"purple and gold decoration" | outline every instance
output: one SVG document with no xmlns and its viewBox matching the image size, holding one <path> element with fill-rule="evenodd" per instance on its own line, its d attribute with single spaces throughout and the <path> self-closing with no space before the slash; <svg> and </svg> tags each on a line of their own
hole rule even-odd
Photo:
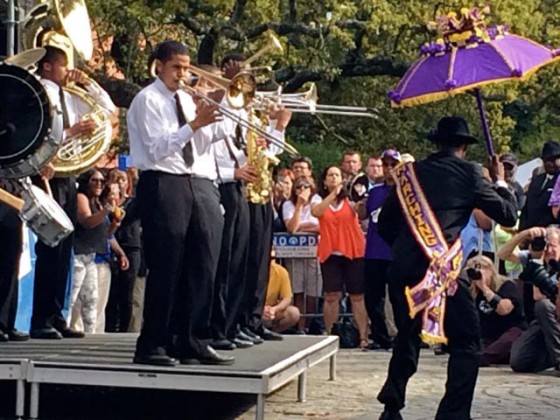
<svg viewBox="0 0 560 420">
<path fill-rule="evenodd" d="M 560 51 L 546 47 L 526 38 L 509 33 L 507 25 L 487 27 L 485 23 L 485 17 L 490 11 L 489 6 L 484 8 L 462 9 L 459 16 L 453 12 L 439 18 L 437 22 L 432 22 L 427 26 L 432 29 L 437 29 L 440 35 L 438 39 L 420 48 L 421 58 L 414 62 L 394 89 L 387 93 L 393 107 L 413 106 L 441 100 L 474 89 L 485 136 L 487 148 L 490 155 L 494 155 L 491 137 L 479 89 L 484 85 L 514 80 L 525 81 L 540 68 L 558 59 Z"/>
<path fill-rule="evenodd" d="M 457 286 L 456 280 L 460 272 L 462 259 L 462 247 L 459 239 L 449 248 L 436 218 L 432 211 L 419 183 L 412 163 L 397 166 L 393 173 L 396 184 L 396 190 L 404 216 L 411 231 L 427 258 L 431 261 L 424 277 L 415 287 L 405 289 L 409 310 L 409 316 L 413 318 L 422 311 L 422 324 L 421 339 L 428 344 L 448 343 L 443 326 L 447 296 L 455 293 Z"/>
</svg>

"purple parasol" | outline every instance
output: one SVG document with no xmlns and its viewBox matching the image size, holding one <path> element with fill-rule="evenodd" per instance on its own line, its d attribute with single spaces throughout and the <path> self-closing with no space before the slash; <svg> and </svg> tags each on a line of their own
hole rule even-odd
<svg viewBox="0 0 560 420">
<path fill-rule="evenodd" d="M 461 20 L 457 19 L 454 12 L 439 18 L 437 25 L 442 33 L 442 38 L 421 47 L 422 57 L 413 63 L 396 87 L 387 94 L 394 107 L 413 106 L 444 99 L 463 92 L 474 89 L 480 113 L 489 154 L 494 155 L 491 138 L 482 102 L 479 88 L 487 84 L 515 80 L 524 81 L 541 67 L 558 59 L 560 51 L 551 49 L 526 38 L 508 33 L 506 26 L 487 28 L 484 23 L 484 14 L 489 12 L 489 8 L 479 9 L 461 9 Z"/>
</svg>

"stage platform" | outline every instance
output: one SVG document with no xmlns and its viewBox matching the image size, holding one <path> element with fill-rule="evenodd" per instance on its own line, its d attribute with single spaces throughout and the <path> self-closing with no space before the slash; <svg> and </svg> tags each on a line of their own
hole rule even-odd
<svg viewBox="0 0 560 420">
<path fill-rule="evenodd" d="M 80 385 L 106 387 L 118 387 L 255 394 L 257 399 L 256 419 L 263 419 L 266 396 L 297 377 L 298 381 L 298 401 L 305 401 L 307 369 L 330 357 L 330 380 L 335 380 L 336 355 L 338 348 L 338 336 L 285 336 L 283 341 L 269 341 L 248 349 L 240 349 L 229 353 L 236 357 L 235 364 L 228 366 L 184 365 L 168 368 L 133 364 L 132 360 L 137 334 L 103 334 L 88 336 L 84 339 L 44 340 L 32 340 L 21 343 L 3 343 L 0 347 L 0 380 L 16 380 L 16 417 L 23 417 L 25 406 L 25 382 L 30 384 L 29 418 L 36 419 L 39 415 L 39 404 L 40 384 Z"/>
</svg>

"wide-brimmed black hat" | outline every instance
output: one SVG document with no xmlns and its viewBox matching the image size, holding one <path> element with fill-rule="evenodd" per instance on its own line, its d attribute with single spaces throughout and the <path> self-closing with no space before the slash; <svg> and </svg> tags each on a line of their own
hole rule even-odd
<svg viewBox="0 0 560 420">
<path fill-rule="evenodd" d="M 467 122 L 462 117 L 442 117 L 437 124 L 437 129 L 429 133 L 427 137 L 431 141 L 438 144 L 459 146 L 465 144 L 472 144 L 477 143 L 477 139 L 470 134 Z"/>
<path fill-rule="evenodd" d="M 560 144 L 557 142 L 552 140 L 548 140 L 544 145 L 542 151 L 541 158 L 544 159 L 558 157 L 560 157 Z"/>
</svg>

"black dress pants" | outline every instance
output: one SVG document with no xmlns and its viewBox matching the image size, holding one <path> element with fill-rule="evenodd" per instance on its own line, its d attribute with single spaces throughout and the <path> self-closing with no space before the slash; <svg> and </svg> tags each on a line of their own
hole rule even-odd
<svg viewBox="0 0 560 420">
<path fill-rule="evenodd" d="M 139 355 L 167 354 L 169 343 L 176 343 L 174 353 L 180 356 L 195 356 L 203 345 L 197 335 L 208 331 L 214 278 L 216 273 L 223 223 L 219 205 L 219 193 L 211 181 L 192 178 L 186 175 L 176 175 L 155 171 L 146 171 L 141 174 L 137 189 L 137 198 L 142 209 L 141 220 L 144 238 L 146 264 L 148 269 L 143 316 L 144 320 L 136 351 Z"/>
<path fill-rule="evenodd" d="M 478 364 L 481 351 L 479 319 L 475 304 L 469 292 L 468 282 L 460 279 L 458 289 L 454 296 L 448 297 L 444 322 L 444 327 L 449 341 L 447 347 L 449 354 L 446 388 L 445 394 L 440 403 L 436 417 L 437 420 L 470 420 L 470 411 L 478 373 Z M 421 313 L 413 319 L 403 317 L 399 330 L 396 343 L 389 366 L 388 376 L 384 385 L 378 396 L 378 400 L 389 409 L 394 411 L 401 410 L 405 405 L 406 387 L 409 379 L 417 370 L 420 343 Z M 398 306 L 394 309 L 402 314 L 408 314 L 408 309 L 403 286 L 398 296 Z"/>
<path fill-rule="evenodd" d="M 1 202 L 0 205 L 0 332 L 7 333 L 15 328 L 18 298 L 18 274 L 19 264 L 22 248 L 22 232 L 21 228 L 22 224 L 17 212 Z"/>
<path fill-rule="evenodd" d="M 109 298 L 105 312 L 106 318 L 106 332 L 127 332 L 132 314 L 133 294 L 134 284 L 140 268 L 141 260 L 141 252 L 140 248 L 132 248 L 122 247 L 129 261 L 129 269 L 124 271 L 120 269 L 116 263 L 111 263 L 111 275 L 112 277 Z"/>
<path fill-rule="evenodd" d="M 240 309 L 243 302 L 247 264 L 247 254 L 249 242 L 249 210 L 247 201 L 244 195 L 241 183 L 235 182 L 229 182 L 219 185 L 222 206 L 225 211 L 223 232 L 218 269 L 214 289 L 214 299 L 211 323 L 211 331 L 213 338 L 219 339 L 228 338 L 234 338 Z"/>
<path fill-rule="evenodd" d="M 365 259 L 365 294 L 364 294 L 366 310 L 371 321 L 372 333 L 372 339 L 377 343 L 384 347 L 391 347 L 391 340 L 386 326 L 385 307 L 386 286 L 389 282 L 388 272 L 391 262 L 390 260 L 370 259 Z M 393 285 L 389 285 L 389 295 L 392 306 L 395 299 Z M 393 310 L 396 324 L 400 314 Z"/>
<path fill-rule="evenodd" d="M 191 221 L 187 235 L 187 244 L 183 269 L 187 281 L 182 283 L 175 304 L 179 329 L 177 344 L 177 350 L 180 357 L 196 357 L 200 350 L 206 346 L 204 340 L 210 337 L 210 323 L 213 306 L 214 284 L 219 262 L 224 222 L 220 204 L 220 195 L 218 189 L 213 182 L 206 179 L 193 178 L 191 182 L 194 200 Z"/>
<path fill-rule="evenodd" d="M 270 269 L 272 237 L 273 212 L 271 202 L 264 204 L 255 204 L 249 203 L 250 224 L 249 237 L 249 247 L 247 267 L 247 283 L 244 291 L 245 295 L 240 321 L 241 326 L 247 327 L 253 330 L 257 331 L 262 328 L 262 314 L 266 297 Z"/>
<path fill-rule="evenodd" d="M 67 324 L 62 312 L 66 295 L 69 274 L 71 267 L 71 259 L 74 235 L 72 233 L 53 248 L 38 240 L 35 247 L 36 256 L 33 299 L 33 312 L 31 320 L 31 329 L 54 328 L 61 330 L 67 328 Z M 53 196 L 75 225 L 77 217 L 77 194 L 74 176 L 69 178 L 55 178 L 50 181 Z"/>
</svg>

